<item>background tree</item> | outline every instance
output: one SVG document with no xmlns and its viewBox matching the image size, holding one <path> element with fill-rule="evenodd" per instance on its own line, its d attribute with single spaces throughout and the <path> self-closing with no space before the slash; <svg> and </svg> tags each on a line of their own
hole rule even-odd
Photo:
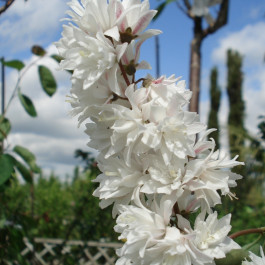
<svg viewBox="0 0 265 265">
<path fill-rule="evenodd" d="M 239 156 L 239 160 L 243 161 L 242 155 L 240 151 L 242 146 L 244 145 L 244 141 L 246 133 L 245 127 L 244 126 L 245 106 L 243 98 L 243 87 L 242 89 L 243 81 L 242 63 L 243 59 L 242 57 L 237 51 L 229 50 L 227 52 L 227 91 L 229 103 L 228 128 L 230 152 L 232 157 L 238 154 Z"/>
<path fill-rule="evenodd" d="M 203 40 L 209 35 L 214 33 L 222 27 L 227 23 L 228 15 L 229 0 L 194 0 L 192 4 L 190 0 L 165 0 L 157 7 L 158 13 L 156 19 L 161 13 L 167 4 L 175 2 L 178 6 L 189 18 L 193 20 L 193 38 L 191 42 L 190 49 L 190 55 L 189 78 L 189 87 L 192 92 L 192 96 L 188 110 L 199 113 L 199 102 L 200 86 L 201 64 L 201 48 Z M 219 10 L 215 18 L 210 13 L 209 7 L 213 6 L 219 4 Z M 203 27 L 205 20 L 207 27 Z"/>
<path fill-rule="evenodd" d="M 217 67 L 213 67 L 211 71 L 210 80 L 210 110 L 208 120 L 208 128 L 216 128 L 217 130 L 212 133 L 211 133 L 210 137 L 214 139 L 216 144 L 216 148 L 218 149 L 220 148 L 219 139 L 219 131 L 218 116 L 219 106 L 220 108 L 221 91 L 218 85 L 218 72 Z"/>
</svg>

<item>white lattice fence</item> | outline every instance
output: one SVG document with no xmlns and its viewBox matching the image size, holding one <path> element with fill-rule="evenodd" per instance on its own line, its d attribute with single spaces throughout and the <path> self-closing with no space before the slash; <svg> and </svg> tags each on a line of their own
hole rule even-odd
<svg viewBox="0 0 265 265">
<path fill-rule="evenodd" d="M 58 265 L 69 264 L 92 265 L 114 265 L 117 258 L 114 250 L 122 246 L 118 243 L 112 243 L 94 242 L 90 241 L 86 242 L 78 240 L 70 240 L 66 242 L 62 239 L 52 239 L 34 238 L 34 245 L 26 238 L 24 238 L 25 248 L 21 253 L 24 258 L 29 261 L 30 264 L 43 265 Z"/>
</svg>

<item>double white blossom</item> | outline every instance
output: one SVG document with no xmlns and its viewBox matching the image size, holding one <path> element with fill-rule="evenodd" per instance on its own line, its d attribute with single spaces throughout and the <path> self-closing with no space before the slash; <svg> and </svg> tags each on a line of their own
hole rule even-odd
<svg viewBox="0 0 265 265">
<path fill-rule="evenodd" d="M 62 69 L 73 71 L 70 101 L 73 115 L 79 115 L 79 123 L 86 121 L 86 132 L 90 139 L 88 145 L 99 152 L 97 160 L 101 173 L 94 181 L 99 184 L 93 195 L 100 198 L 100 206 L 104 208 L 113 204 L 113 217 L 117 217 L 116 232 L 120 233 L 119 239 L 125 242 L 123 247 L 117 251 L 119 258 L 116 265 L 192 265 L 206 265 L 215 264 L 214 259 L 222 258 L 231 250 L 240 247 L 227 236 L 231 228 L 229 214 L 218 221 L 216 212 L 212 213 L 212 207 L 221 203 L 221 196 L 235 196 L 230 189 L 236 186 L 236 181 L 242 177 L 230 171 L 232 167 L 243 164 L 215 150 L 215 141 L 206 139 L 213 130 L 206 131 L 200 139 L 196 140 L 198 133 L 202 134 L 206 126 L 200 122 L 199 115 L 186 110 L 192 93 L 185 88 L 185 82 L 173 75 L 169 77 L 163 76 L 155 79 L 150 76 L 136 80 L 136 71 L 150 68 L 148 63 L 140 60 L 140 48 L 144 41 L 161 32 L 157 30 L 145 30 L 157 11 L 150 10 L 148 0 L 72 0 L 69 5 L 72 10 L 68 12 L 70 23 L 64 27 L 61 40 L 56 44 L 60 54 L 64 58 L 60 64 Z M 201 210 L 193 226 L 189 223 L 188 216 Z"/>
<path fill-rule="evenodd" d="M 155 265 L 164 264 L 184 265 L 193 264 L 195 265 L 214 264 L 214 258 L 223 258 L 229 250 L 241 248 L 233 241 L 227 235 L 231 228 L 230 223 L 230 215 L 226 216 L 219 220 L 217 218 L 217 213 L 210 214 L 205 220 L 205 213 L 199 215 L 195 221 L 194 229 L 192 229 L 188 220 L 177 214 L 178 223 L 177 227 L 170 226 L 170 220 L 171 210 L 175 202 L 169 195 L 162 198 L 159 207 L 154 200 L 151 208 L 153 211 L 143 208 L 134 206 L 121 206 L 119 216 L 114 230 L 122 234 L 119 238 L 126 241 L 122 248 L 117 252 L 122 258 L 118 264 L 125 264 L 130 260 L 135 264 L 151 264 Z"/>
</svg>

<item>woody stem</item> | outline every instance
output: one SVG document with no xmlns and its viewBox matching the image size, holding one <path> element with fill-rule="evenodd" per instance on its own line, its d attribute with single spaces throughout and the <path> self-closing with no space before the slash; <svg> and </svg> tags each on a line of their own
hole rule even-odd
<svg viewBox="0 0 265 265">
<path fill-rule="evenodd" d="M 124 68 L 121 62 L 119 62 L 119 66 L 121 70 L 122 74 L 127 85 L 128 87 L 130 84 L 130 82 Z"/>
<path fill-rule="evenodd" d="M 258 233 L 262 234 L 265 233 L 265 227 L 261 227 L 263 228 L 258 228 L 248 229 L 236 232 L 237 233 L 233 233 L 232 235 L 228 236 L 232 239 L 236 238 L 240 236 L 249 234 Z"/>
</svg>

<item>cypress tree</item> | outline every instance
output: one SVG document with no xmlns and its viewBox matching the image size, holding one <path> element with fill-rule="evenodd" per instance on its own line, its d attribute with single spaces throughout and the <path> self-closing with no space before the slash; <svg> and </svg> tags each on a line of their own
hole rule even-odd
<svg viewBox="0 0 265 265">
<path fill-rule="evenodd" d="M 244 161 L 242 156 L 241 151 L 244 145 L 244 140 L 246 133 L 244 126 L 244 117 L 245 105 L 243 100 L 242 89 L 243 79 L 242 64 L 243 58 L 237 51 L 229 50 L 227 52 L 227 71 L 228 69 L 227 78 L 227 89 L 229 104 L 228 129 L 229 139 L 230 153 L 232 158 L 236 155 L 239 155 L 239 160 Z"/>
<path fill-rule="evenodd" d="M 218 149 L 220 148 L 219 139 L 219 130 L 218 117 L 218 113 L 220 105 L 221 91 L 218 85 L 218 72 L 217 67 L 213 67 L 211 71 L 210 80 L 210 110 L 208 120 L 208 128 L 215 128 L 218 130 L 212 133 L 211 133 L 210 137 L 214 139 L 216 144 L 216 148 Z"/>
<path fill-rule="evenodd" d="M 236 160 L 246 162 L 245 145 L 245 141 L 247 133 L 244 126 L 244 117 L 245 105 L 243 99 L 243 93 L 242 89 L 243 81 L 243 75 L 242 68 L 243 58 L 237 51 L 229 50 L 227 52 L 227 91 L 229 104 L 228 127 L 228 133 L 230 152 L 231 158 L 233 158 L 237 155 L 240 157 Z M 246 167 L 242 166 L 238 166 L 232 171 L 243 176 L 242 180 L 237 181 L 237 186 L 234 191 L 236 195 L 239 199 L 235 202 L 231 211 L 235 215 L 240 214 L 242 208 L 247 199 L 248 191 L 252 185 L 251 181 L 247 177 Z"/>
</svg>

